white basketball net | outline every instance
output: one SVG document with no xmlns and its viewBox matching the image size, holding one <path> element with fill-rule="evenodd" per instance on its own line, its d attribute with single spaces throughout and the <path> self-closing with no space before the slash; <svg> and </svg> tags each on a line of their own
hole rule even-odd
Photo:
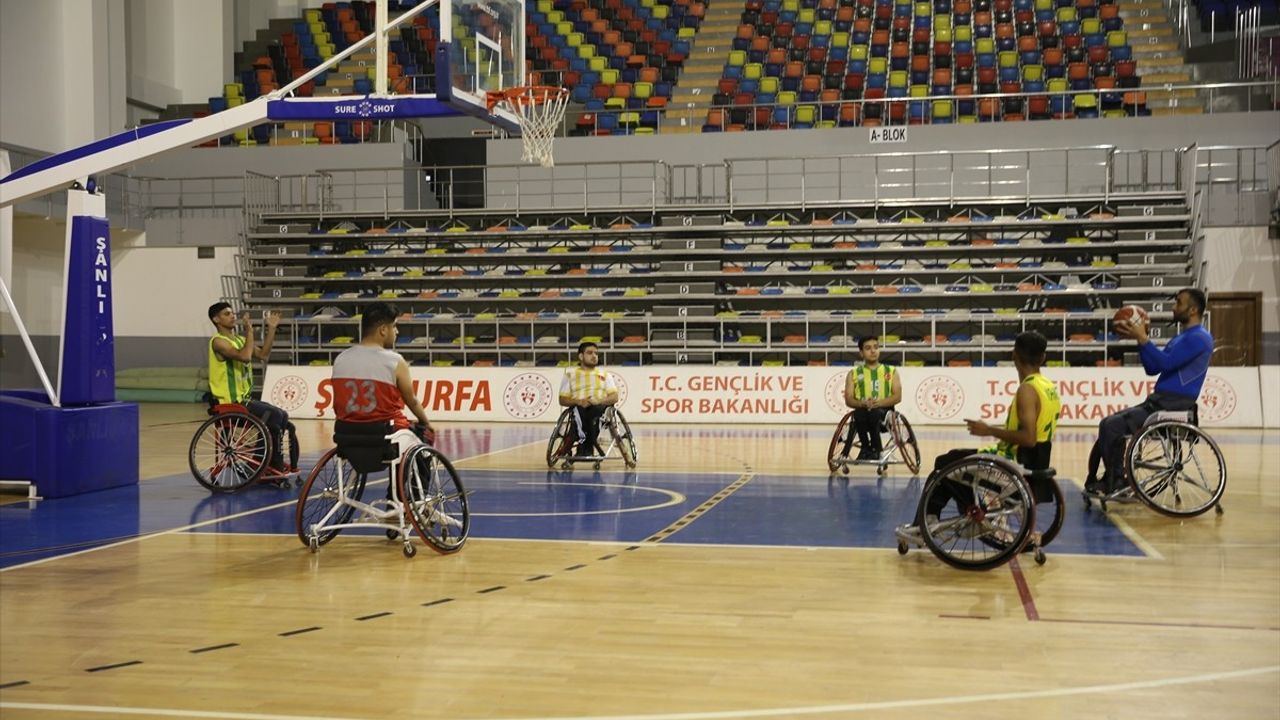
<svg viewBox="0 0 1280 720">
<path fill-rule="evenodd" d="M 498 103 L 516 116 L 520 127 L 523 147 L 522 158 L 523 162 L 536 162 L 547 168 L 553 167 L 552 143 L 564 117 L 570 94 L 567 89 L 550 86 L 531 86 L 510 90 Z"/>
</svg>

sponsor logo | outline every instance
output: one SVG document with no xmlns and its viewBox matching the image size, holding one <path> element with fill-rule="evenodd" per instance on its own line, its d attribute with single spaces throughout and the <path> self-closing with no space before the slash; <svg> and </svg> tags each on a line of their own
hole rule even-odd
<svg viewBox="0 0 1280 720">
<path fill-rule="evenodd" d="M 293 412 L 302 407 L 307 399 L 309 393 L 307 383 L 303 378 L 293 375 L 288 375 L 279 379 L 272 388 L 270 396 L 272 404 L 287 412 Z"/>
<path fill-rule="evenodd" d="M 1220 377 L 1210 375 L 1206 379 L 1199 400 L 1199 421 L 1207 423 L 1223 422 L 1233 414 L 1237 406 L 1237 395 L 1232 385 Z"/>
<path fill-rule="evenodd" d="M 824 392 L 824 396 L 829 407 L 833 411 L 842 415 L 848 411 L 844 398 L 844 390 L 848 373 L 842 372 L 834 375 L 827 381 Z"/>
<path fill-rule="evenodd" d="M 610 371 L 606 371 L 609 376 L 613 379 L 618 391 L 618 400 L 617 407 L 622 407 L 625 403 L 627 399 L 629 391 L 627 384 L 621 375 Z"/>
<path fill-rule="evenodd" d="M 948 376 L 936 375 L 925 378 L 918 386 L 915 395 L 917 408 L 924 416 L 934 420 L 947 420 L 958 414 L 964 406 L 964 393 L 959 383 Z"/>
<path fill-rule="evenodd" d="M 523 373 L 511 379 L 507 384 L 503 393 L 504 406 L 511 417 L 522 420 L 527 420 L 539 417 L 550 407 L 553 397 L 553 389 L 551 383 L 540 373 Z"/>
</svg>

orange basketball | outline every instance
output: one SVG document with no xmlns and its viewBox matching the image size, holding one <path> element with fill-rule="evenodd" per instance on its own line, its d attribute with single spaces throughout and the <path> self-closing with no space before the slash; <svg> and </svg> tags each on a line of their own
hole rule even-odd
<svg viewBox="0 0 1280 720">
<path fill-rule="evenodd" d="M 1149 324 L 1149 318 L 1148 314 L 1143 308 L 1133 305 L 1126 305 L 1118 310 L 1113 317 L 1113 323 L 1128 322 L 1134 322 L 1135 320 L 1143 325 Z"/>
</svg>

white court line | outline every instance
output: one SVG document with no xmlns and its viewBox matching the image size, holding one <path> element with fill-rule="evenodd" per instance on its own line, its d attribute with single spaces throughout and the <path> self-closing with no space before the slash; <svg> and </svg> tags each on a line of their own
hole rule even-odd
<svg viewBox="0 0 1280 720">
<path fill-rule="evenodd" d="M 734 718 L 762 718 L 795 715 L 817 715 L 1022 700 L 1123 692 L 1252 677 L 1280 672 L 1280 666 L 1267 666 L 1240 670 L 1142 681 L 1040 690 L 917 699 L 749 710 L 706 711 L 700 712 L 599 716 L 545 716 L 506 720 L 726 720 Z M 18 709 L 57 712 L 71 712 L 143 716 L 167 716 L 197 718 L 224 718 L 230 720 L 360 720 L 352 717 L 309 716 L 148 708 L 0 702 L 0 709 Z"/>
<path fill-rule="evenodd" d="M 287 501 L 245 511 L 226 516 L 165 530 L 140 535 L 120 541 L 65 554 L 57 555 L 11 566 L 0 569 L 0 573 L 26 568 L 58 560 L 125 545 L 156 537 L 183 532 L 248 516 L 297 504 L 297 497 Z M 532 442 L 521 445 L 471 456 L 459 461 L 460 462 L 490 455 L 529 445 L 542 444 L 539 442 Z M 367 483 L 371 486 L 386 481 L 385 478 Z"/>
</svg>

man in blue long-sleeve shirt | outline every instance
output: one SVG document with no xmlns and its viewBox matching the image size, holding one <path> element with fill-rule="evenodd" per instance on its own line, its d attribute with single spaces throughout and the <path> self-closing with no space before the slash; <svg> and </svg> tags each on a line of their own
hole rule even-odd
<svg viewBox="0 0 1280 720">
<path fill-rule="evenodd" d="M 1182 330 L 1162 350 L 1149 340 L 1146 324 L 1136 320 L 1116 323 L 1116 331 L 1121 335 L 1136 340 L 1141 361 L 1148 375 L 1160 374 L 1153 391 L 1142 404 L 1107 417 L 1100 423 L 1098 439 L 1091 453 L 1086 492 L 1114 493 L 1125 481 L 1123 467 L 1124 438 L 1137 430 L 1152 413 L 1159 411 L 1182 411 L 1194 408 L 1207 373 L 1213 348 L 1213 338 L 1201 323 L 1207 304 L 1205 293 L 1195 287 L 1178 290 L 1173 309 L 1174 319 L 1183 325 Z M 1105 462 L 1105 473 L 1101 479 L 1096 477 L 1098 458 Z"/>
</svg>

